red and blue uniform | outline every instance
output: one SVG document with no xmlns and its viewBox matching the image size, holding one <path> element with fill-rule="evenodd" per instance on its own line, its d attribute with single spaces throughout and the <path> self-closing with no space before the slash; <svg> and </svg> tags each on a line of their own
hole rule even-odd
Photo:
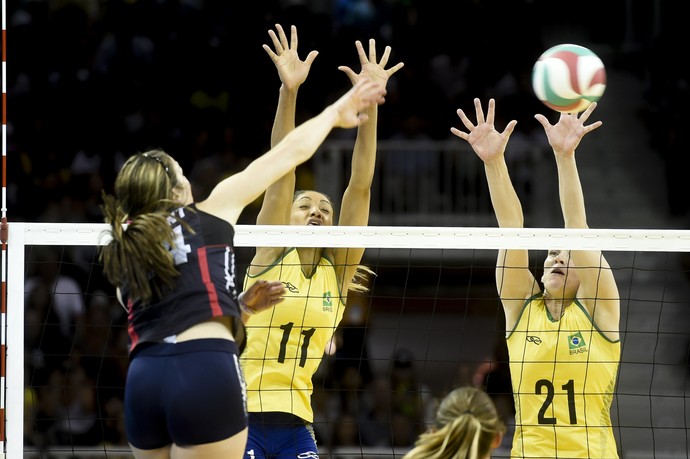
<svg viewBox="0 0 690 459">
<path fill-rule="evenodd" d="M 233 239 L 235 229 L 227 222 L 192 206 L 177 208 L 168 220 L 176 237 L 171 251 L 179 273 L 174 286 L 146 304 L 130 299 L 126 288 L 122 289 L 123 299 L 128 308 L 128 323 L 130 362 L 125 389 L 125 417 L 128 440 L 135 448 L 154 449 L 173 443 L 183 446 L 220 441 L 237 433 L 247 427 L 246 388 L 239 362 L 240 345 L 228 339 L 197 339 L 176 343 L 176 335 L 197 324 L 219 317 L 233 317 L 234 336 L 239 340 L 244 334 L 238 302 Z M 196 392 L 190 392 L 189 387 L 199 388 Z"/>
</svg>

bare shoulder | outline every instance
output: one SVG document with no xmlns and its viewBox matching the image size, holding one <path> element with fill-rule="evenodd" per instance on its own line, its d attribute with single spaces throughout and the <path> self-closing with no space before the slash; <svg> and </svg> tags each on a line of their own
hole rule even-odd
<svg viewBox="0 0 690 459">
<path fill-rule="evenodd" d="M 275 264 L 281 258 L 287 249 L 283 247 L 257 247 L 255 255 L 253 257 L 247 270 L 247 275 L 254 276 L 258 275 Z"/>
</svg>

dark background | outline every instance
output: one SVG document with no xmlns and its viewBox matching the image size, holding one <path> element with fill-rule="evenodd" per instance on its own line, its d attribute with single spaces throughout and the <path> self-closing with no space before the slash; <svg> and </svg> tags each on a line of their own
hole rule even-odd
<svg viewBox="0 0 690 459">
<path fill-rule="evenodd" d="M 213 184 L 267 150 L 280 84 L 275 68 L 261 46 L 270 41 L 267 31 L 277 24 L 298 26 L 300 57 L 315 49 L 320 52 L 298 97 L 298 122 L 316 114 L 351 86 L 346 76 L 336 69 L 340 64 L 359 69 L 354 41 L 376 38 L 379 52 L 387 45 L 392 46 L 391 64 L 402 61 L 406 66 L 389 81 L 387 101 L 380 109 L 379 140 L 397 137 L 411 118 L 432 140 L 447 140 L 450 126 L 458 126 L 457 107 L 472 112 L 472 99 L 495 97 L 502 121 L 517 118 L 521 134 L 541 131 L 532 114 L 547 111 L 533 95 L 529 82 L 532 65 L 547 47 L 573 41 L 596 51 L 605 63 L 610 81 L 596 114 L 606 125 L 586 140 L 589 154 L 578 157 L 593 227 L 688 228 L 690 213 L 682 133 L 687 126 L 688 73 L 683 71 L 688 41 L 682 2 L 667 0 L 555 1 L 551 0 L 263 1 L 25 1 L 11 0 L 7 3 L 7 113 L 7 220 L 47 222 L 100 222 L 101 190 L 110 191 L 119 165 L 131 154 L 154 147 L 163 148 L 179 161 L 194 186 L 195 197 L 201 200 Z M 505 365 L 502 314 L 493 283 L 494 255 L 467 251 L 459 258 L 447 251 L 428 258 L 412 250 L 392 260 L 368 249 L 367 260 L 377 273 L 371 297 L 351 300 L 348 311 L 359 311 L 361 316 L 344 318 L 341 354 L 326 358 L 314 385 L 343 402 L 348 393 L 365 394 L 361 386 L 347 389 L 344 373 L 354 366 L 361 375 L 392 380 L 397 367 L 418 378 L 410 390 L 420 394 L 424 385 L 439 398 L 448 387 L 467 383 L 476 363 L 493 359 Z M 27 278 L 60 259 L 60 272 L 77 280 L 84 292 L 83 314 L 67 325 L 67 336 L 57 336 L 54 291 L 46 286 L 28 307 L 27 387 L 35 391 L 33 423 L 28 422 L 26 445 L 127 444 L 121 430 L 120 394 L 127 361 L 125 319 L 108 286 L 94 275 L 95 251 L 60 247 L 49 256 L 32 247 L 27 257 Z M 678 446 L 678 439 L 663 441 L 668 413 L 679 406 L 687 376 L 687 256 L 679 266 L 680 253 L 645 265 L 646 255 L 618 253 L 610 255 L 618 271 L 625 311 L 622 327 L 628 334 L 614 416 L 622 451 L 631 452 L 652 444 Z M 94 399 L 99 421 L 83 432 L 64 429 L 65 413 L 51 412 L 48 402 L 67 406 L 73 399 L 56 393 L 80 385 L 68 378 L 81 372 L 87 370 L 80 384 Z M 688 425 L 685 412 L 674 417 L 674 436 Z M 254 223 L 256 205 L 243 212 L 240 223 Z M 652 381 L 672 396 L 652 398 Z M 327 429 L 344 425 L 343 419 L 328 419 Z M 52 357 L 40 369 L 35 355 Z M 435 226 L 437 215 L 429 215 L 424 225 Z M 651 405 L 665 412 L 653 420 Z M 424 427 L 415 417 L 413 435 Z M 551 175 L 528 182 L 539 186 Z M 558 205 L 556 193 L 546 198 Z M 319 405 L 317 415 L 330 412 Z M 240 256 L 239 269 L 249 258 Z M 409 447 L 412 436 L 400 443 Z"/>
<path fill-rule="evenodd" d="M 531 115 L 545 110 L 533 95 L 528 80 L 533 63 L 545 48 L 575 38 L 601 55 L 609 70 L 633 76 L 644 89 L 634 115 L 643 120 L 651 154 L 666 167 L 667 179 L 653 186 L 668 189 L 667 202 L 658 203 L 662 216 L 685 222 L 688 214 L 679 130 L 686 126 L 687 74 L 681 71 L 687 43 L 679 2 L 630 0 L 555 2 L 546 0 L 402 1 L 139 1 L 11 1 L 7 2 L 7 214 L 10 221 L 100 221 L 100 189 L 109 190 L 121 162 L 132 153 L 160 146 L 177 158 L 194 183 L 197 199 L 202 199 L 212 181 L 202 164 L 214 164 L 210 169 L 221 175 L 233 172 L 267 149 L 279 86 L 276 70 L 260 45 L 270 42 L 267 31 L 279 22 L 287 31 L 292 23 L 298 26 L 300 57 L 315 49 L 320 52 L 298 99 L 299 121 L 317 113 L 351 85 L 337 65 L 359 67 L 353 41 L 376 38 L 378 50 L 392 45 L 391 63 L 403 61 L 406 65 L 389 83 L 389 97 L 381 110 L 379 139 L 386 139 L 401 130 L 403 121 L 414 114 L 422 130 L 434 139 L 447 139 L 449 126 L 457 124 L 456 108 L 472 109 L 471 98 L 497 97 L 503 118 L 518 119 L 521 131 L 539 128 Z M 247 209 L 242 222 L 253 222 L 252 209 Z"/>
</svg>

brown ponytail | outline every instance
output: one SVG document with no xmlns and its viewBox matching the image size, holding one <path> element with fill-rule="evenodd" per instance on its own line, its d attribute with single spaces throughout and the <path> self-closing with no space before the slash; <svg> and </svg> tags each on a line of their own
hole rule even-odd
<svg viewBox="0 0 690 459">
<path fill-rule="evenodd" d="M 173 210 L 181 204 L 171 199 L 174 187 L 179 184 L 172 167 L 172 158 L 160 150 L 152 150 L 145 153 L 131 156 L 125 163 L 116 178 L 114 196 L 103 193 L 103 203 L 101 207 L 105 222 L 111 225 L 109 234 L 112 238 L 109 243 L 101 248 L 99 259 L 103 265 L 105 276 L 112 285 L 118 288 L 126 288 L 133 299 L 138 299 L 146 303 L 150 301 L 154 294 L 161 295 L 164 290 L 172 287 L 178 274 L 172 255 L 169 249 L 174 246 L 174 237 L 168 220 Z"/>
</svg>

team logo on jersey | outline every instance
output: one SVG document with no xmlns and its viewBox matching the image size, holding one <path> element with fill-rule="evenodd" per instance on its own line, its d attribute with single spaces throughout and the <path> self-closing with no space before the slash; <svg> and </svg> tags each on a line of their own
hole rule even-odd
<svg viewBox="0 0 690 459">
<path fill-rule="evenodd" d="M 542 341 L 538 336 L 534 336 L 530 335 L 531 336 L 527 336 L 526 339 L 529 342 L 531 342 L 537 345 L 540 345 Z"/>
<path fill-rule="evenodd" d="M 332 305 L 333 307 L 332 300 L 332 296 L 330 291 L 328 291 L 323 293 L 323 311 L 333 312 L 332 311 Z"/>
<path fill-rule="evenodd" d="M 568 336 L 568 341 L 569 351 L 571 355 L 580 353 L 587 352 L 586 343 L 582 336 L 581 332 L 577 332 L 576 334 Z"/>
</svg>

